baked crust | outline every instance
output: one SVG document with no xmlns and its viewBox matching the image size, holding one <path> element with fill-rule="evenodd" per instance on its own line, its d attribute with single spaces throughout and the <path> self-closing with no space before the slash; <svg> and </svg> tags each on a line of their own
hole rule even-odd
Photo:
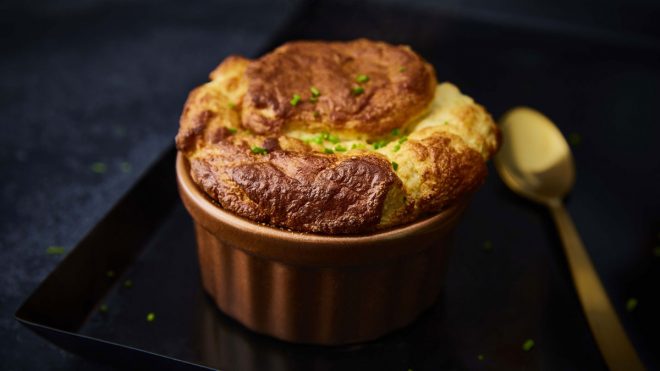
<svg viewBox="0 0 660 371">
<path fill-rule="evenodd" d="M 190 161 L 192 178 L 214 200 L 227 210 L 254 221 L 297 231 L 330 234 L 359 234 L 409 222 L 426 213 L 439 211 L 475 191 L 487 176 L 485 162 L 499 146 L 499 133 L 487 112 L 449 83 L 437 85 L 433 68 L 405 46 L 396 46 L 362 39 L 350 42 L 291 42 L 254 61 L 236 56 L 228 57 L 211 74 L 211 81 L 193 90 L 184 107 L 176 140 L 177 147 Z M 357 86 L 364 90 L 360 95 L 352 92 Z M 295 93 L 301 98 L 291 101 Z"/>
</svg>

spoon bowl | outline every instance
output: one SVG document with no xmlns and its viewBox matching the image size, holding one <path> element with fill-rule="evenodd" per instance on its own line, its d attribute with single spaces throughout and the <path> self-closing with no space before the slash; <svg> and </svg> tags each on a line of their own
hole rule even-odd
<svg viewBox="0 0 660 371">
<path fill-rule="evenodd" d="M 495 165 L 499 174 L 507 186 L 519 194 L 534 201 L 546 204 L 554 200 L 563 198 L 571 189 L 575 180 L 575 171 L 572 153 L 564 137 L 554 124 L 546 117 L 533 109 L 525 107 L 520 107 L 506 113 L 500 121 L 500 126 L 503 138 L 503 144 L 495 159 Z"/>
</svg>

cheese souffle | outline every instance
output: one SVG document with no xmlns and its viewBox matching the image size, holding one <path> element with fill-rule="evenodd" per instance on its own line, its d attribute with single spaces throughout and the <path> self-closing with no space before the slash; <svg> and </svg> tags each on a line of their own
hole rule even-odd
<svg viewBox="0 0 660 371">
<path fill-rule="evenodd" d="M 300 41 L 287 43 L 261 58 L 252 60 L 237 56 L 227 57 L 210 75 L 211 81 L 193 90 L 185 103 L 176 140 L 177 149 L 188 158 L 192 180 L 224 209 L 252 221 L 294 231 L 324 234 L 364 234 L 411 222 L 427 214 L 436 213 L 469 196 L 483 183 L 487 172 L 485 163 L 499 148 L 499 132 L 487 111 L 448 82 L 438 84 L 433 67 L 408 47 L 361 39 L 347 42 Z"/>
</svg>

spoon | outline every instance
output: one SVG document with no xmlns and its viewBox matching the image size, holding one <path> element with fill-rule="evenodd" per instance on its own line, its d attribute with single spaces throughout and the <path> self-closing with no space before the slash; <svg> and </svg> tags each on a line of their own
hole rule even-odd
<svg viewBox="0 0 660 371">
<path fill-rule="evenodd" d="M 608 367 L 613 371 L 624 370 L 629 371 L 645 369 L 622 326 L 582 242 L 571 218 L 563 204 L 563 198 L 572 188 L 575 178 L 575 168 L 571 152 L 567 143 L 558 128 L 545 116 L 531 108 L 519 107 L 508 111 L 499 122 L 503 137 L 503 145 L 495 159 L 495 166 L 503 181 L 515 192 L 525 197 L 548 207 L 559 231 L 575 287 L 580 301 L 593 335 Z"/>
</svg>

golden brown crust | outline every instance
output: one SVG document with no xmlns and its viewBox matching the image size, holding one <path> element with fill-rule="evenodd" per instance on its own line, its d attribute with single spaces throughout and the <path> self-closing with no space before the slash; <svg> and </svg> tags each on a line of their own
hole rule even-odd
<svg viewBox="0 0 660 371">
<path fill-rule="evenodd" d="M 407 47 L 360 39 L 349 42 L 327 42 L 309 41 L 288 43 L 278 48 L 273 52 L 251 63 L 247 70 L 248 87 L 243 109 L 243 126 L 258 134 L 279 134 L 285 129 L 300 128 L 331 131 L 348 130 L 364 133 L 373 138 L 389 133 L 392 129 L 401 127 L 423 112 L 433 97 L 436 83 L 433 68 Z M 320 93 L 315 103 L 312 98 L 311 87 L 315 87 Z M 302 98 L 294 107 L 290 102 L 295 94 Z M 360 83 L 356 79 L 361 75 L 368 76 L 368 81 Z M 365 92 L 358 94 L 353 88 L 361 88 Z"/>
<path fill-rule="evenodd" d="M 422 214 L 439 211 L 475 191 L 486 177 L 485 161 L 498 149 L 499 141 L 497 129 L 486 111 L 452 85 L 445 83 L 437 86 L 433 69 L 407 47 L 362 40 L 343 43 L 303 42 L 290 43 L 255 61 L 235 56 L 227 58 L 211 74 L 211 81 L 192 91 L 184 107 L 176 140 L 177 147 L 190 161 L 192 179 L 224 208 L 251 220 L 297 231 L 332 234 L 364 233 L 413 221 Z M 321 93 L 315 103 L 310 100 L 312 86 Z M 350 89 L 355 86 L 364 87 L 364 94 L 352 95 Z M 293 106 L 290 101 L 293 94 L 299 94 L 302 100 Z M 368 81 L 356 82 L 356 76 L 368 75 Z"/>
</svg>

